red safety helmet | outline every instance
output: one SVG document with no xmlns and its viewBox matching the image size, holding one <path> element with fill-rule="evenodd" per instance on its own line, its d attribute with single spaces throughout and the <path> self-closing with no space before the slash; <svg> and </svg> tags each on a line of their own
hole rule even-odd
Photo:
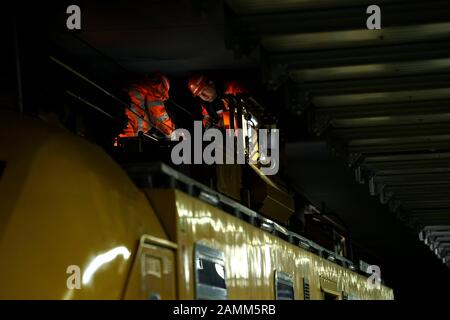
<svg viewBox="0 0 450 320">
<path fill-rule="evenodd" d="M 169 97 L 170 81 L 166 76 L 159 72 L 156 72 L 152 74 L 145 77 L 144 81 L 140 82 L 140 86 L 144 91 L 148 98 L 159 100 L 167 100 Z"/>
<path fill-rule="evenodd" d="M 167 91 L 169 91 L 170 87 L 170 82 L 168 78 L 164 75 L 160 73 L 157 74 L 166 90 Z"/>
<path fill-rule="evenodd" d="M 189 78 L 188 83 L 188 87 L 194 96 L 198 96 L 198 95 L 202 90 L 208 83 L 208 79 L 203 75 L 199 74 L 200 75 L 194 75 Z"/>
</svg>

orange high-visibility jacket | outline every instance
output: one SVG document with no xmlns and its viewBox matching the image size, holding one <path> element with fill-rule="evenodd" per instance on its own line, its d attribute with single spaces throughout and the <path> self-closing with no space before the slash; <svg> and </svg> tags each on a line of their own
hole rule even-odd
<svg viewBox="0 0 450 320">
<path fill-rule="evenodd" d="M 129 109 L 126 109 L 126 114 L 128 118 L 128 124 L 123 133 L 119 137 L 134 137 L 138 136 L 139 131 L 146 132 L 152 127 L 155 127 L 165 134 L 166 136 L 170 136 L 175 129 L 175 126 L 167 113 L 164 103 L 169 97 L 169 84 L 167 78 L 163 77 L 160 81 L 146 80 L 138 84 L 134 84 L 126 89 L 131 99 L 131 104 Z"/>
<path fill-rule="evenodd" d="M 219 123 L 222 123 L 224 129 L 230 128 L 230 118 L 228 102 L 226 99 L 222 99 L 224 108 L 216 111 L 218 119 L 219 119 Z M 248 91 L 242 85 L 235 81 L 231 81 L 226 83 L 226 88 L 224 94 L 236 95 L 240 93 L 247 93 Z M 212 120 L 211 117 L 206 109 L 202 103 L 202 108 L 203 124 L 206 128 Z M 235 118 L 234 128 L 238 126 Z"/>
</svg>

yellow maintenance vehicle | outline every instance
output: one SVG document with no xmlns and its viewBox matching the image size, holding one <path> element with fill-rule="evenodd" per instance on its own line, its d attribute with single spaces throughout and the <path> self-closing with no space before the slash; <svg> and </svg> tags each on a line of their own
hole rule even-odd
<svg viewBox="0 0 450 320">
<path fill-rule="evenodd" d="M 393 290 L 383 285 L 373 286 L 366 277 L 352 270 L 346 260 L 338 256 L 332 261 L 321 254 L 314 253 L 309 250 L 314 244 L 233 200 L 200 184 L 162 164 L 141 164 L 124 168 L 97 146 L 59 127 L 14 112 L 0 111 L 0 299 L 267 299 L 393 299 Z M 159 188 L 148 182 L 156 170 L 173 181 L 172 187 Z M 235 215 L 225 211 L 225 207 L 234 209 Z"/>
</svg>

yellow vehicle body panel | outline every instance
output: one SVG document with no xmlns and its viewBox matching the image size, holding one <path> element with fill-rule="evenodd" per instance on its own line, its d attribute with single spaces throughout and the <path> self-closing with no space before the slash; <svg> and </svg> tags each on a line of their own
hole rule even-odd
<svg viewBox="0 0 450 320">
<path fill-rule="evenodd" d="M 195 299 L 195 293 L 194 260 L 193 262 L 194 244 L 197 242 L 225 252 L 225 260 L 226 279 L 229 299 L 274 299 L 275 295 L 274 278 L 275 270 L 285 272 L 293 276 L 295 299 L 303 299 L 303 279 L 307 278 L 310 285 L 310 299 L 323 299 L 324 292 L 332 293 L 341 298 L 344 293 L 358 299 L 393 299 L 393 290 L 384 286 L 378 289 L 369 287 L 366 278 L 360 275 L 291 244 L 284 240 L 257 228 L 248 223 L 222 211 L 217 208 L 177 190 L 165 190 L 145 189 L 171 240 L 178 244 L 178 277 L 179 299 Z"/>
<path fill-rule="evenodd" d="M 5 170 L 0 178 L 0 299 L 118 299 L 123 297 L 130 266 L 142 235 L 148 234 L 164 239 L 168 239 L 145 196 L 133 183 L 122 169 L 98 147 L 57 127 L 51 127 L 35 119 L 18 117 L 15 113 L 0 112 L 0 160 L 6 162 Z M 67 268 L 72 265 L 79 266 L 82 277 L 81 289 L 69 289 Z"/>
<path fill-rule="evenodd" d="M 275 269 L 294 276 L 295 298 L 303 300 L 303 279 L 309 280 L 311 299 L 323 299 L 325 291 L 341 297 L 344 292 L 360 299 L 393 299 L 391 288 L 371 289 L 364 277 L 308 252 L 180 191 L 172 189 L 149 189 L 139 190 L 120 166 L 97 146 L 60 128 L 10 112 L 0 111 L 0 160 L 6 164 L 0 176 L 0 299 L 195 299 L 194 246 L 196 241 L 224 252 L 228 299 L 275 299 L 274 279 Z M 73 288 L 73 277 L 78 272 L 72 268 L 78 267 L 81 279 L 80 288 Z"/>
<path fill-rule="evenodd" d="M 177 298 L 176 284 L 175 255 L 177 245 L 173 243 L 156 238 L 152 236 L 145 235 L 141 239 L 139 248 L 135 257 L 133 265 L 127 285 L 124 299 L 141 300 L 139 299 L 168 300 L 173 300 Z"/>
</svg>

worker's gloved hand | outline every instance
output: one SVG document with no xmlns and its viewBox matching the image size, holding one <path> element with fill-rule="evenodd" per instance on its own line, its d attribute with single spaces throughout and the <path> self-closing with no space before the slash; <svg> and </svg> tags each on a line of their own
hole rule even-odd
<svg viewBox="0 0 450 320">
<path fill-rule="evenodd" d="M 224 122 L 223 118 L 219 118 L 221 119 L 218 119 L 216 126 L 218 128 L 224 128 Z"/>
<path fill-rule="evenodd" d="M 204 118 L 203 122 L 205 130 L 206 129 L 208 129 L 215 126 L 213 126 L 213 121 L 212 123 L 211 118 Z"/>
<path fill-rule="evenodd" d="M 183 130 L 174 130 L 168 137 L 167 135 L 167 139 L 173 141 L 177 141 L 184 140 L 188 137 L 186 137 Z"/>
</svg>

